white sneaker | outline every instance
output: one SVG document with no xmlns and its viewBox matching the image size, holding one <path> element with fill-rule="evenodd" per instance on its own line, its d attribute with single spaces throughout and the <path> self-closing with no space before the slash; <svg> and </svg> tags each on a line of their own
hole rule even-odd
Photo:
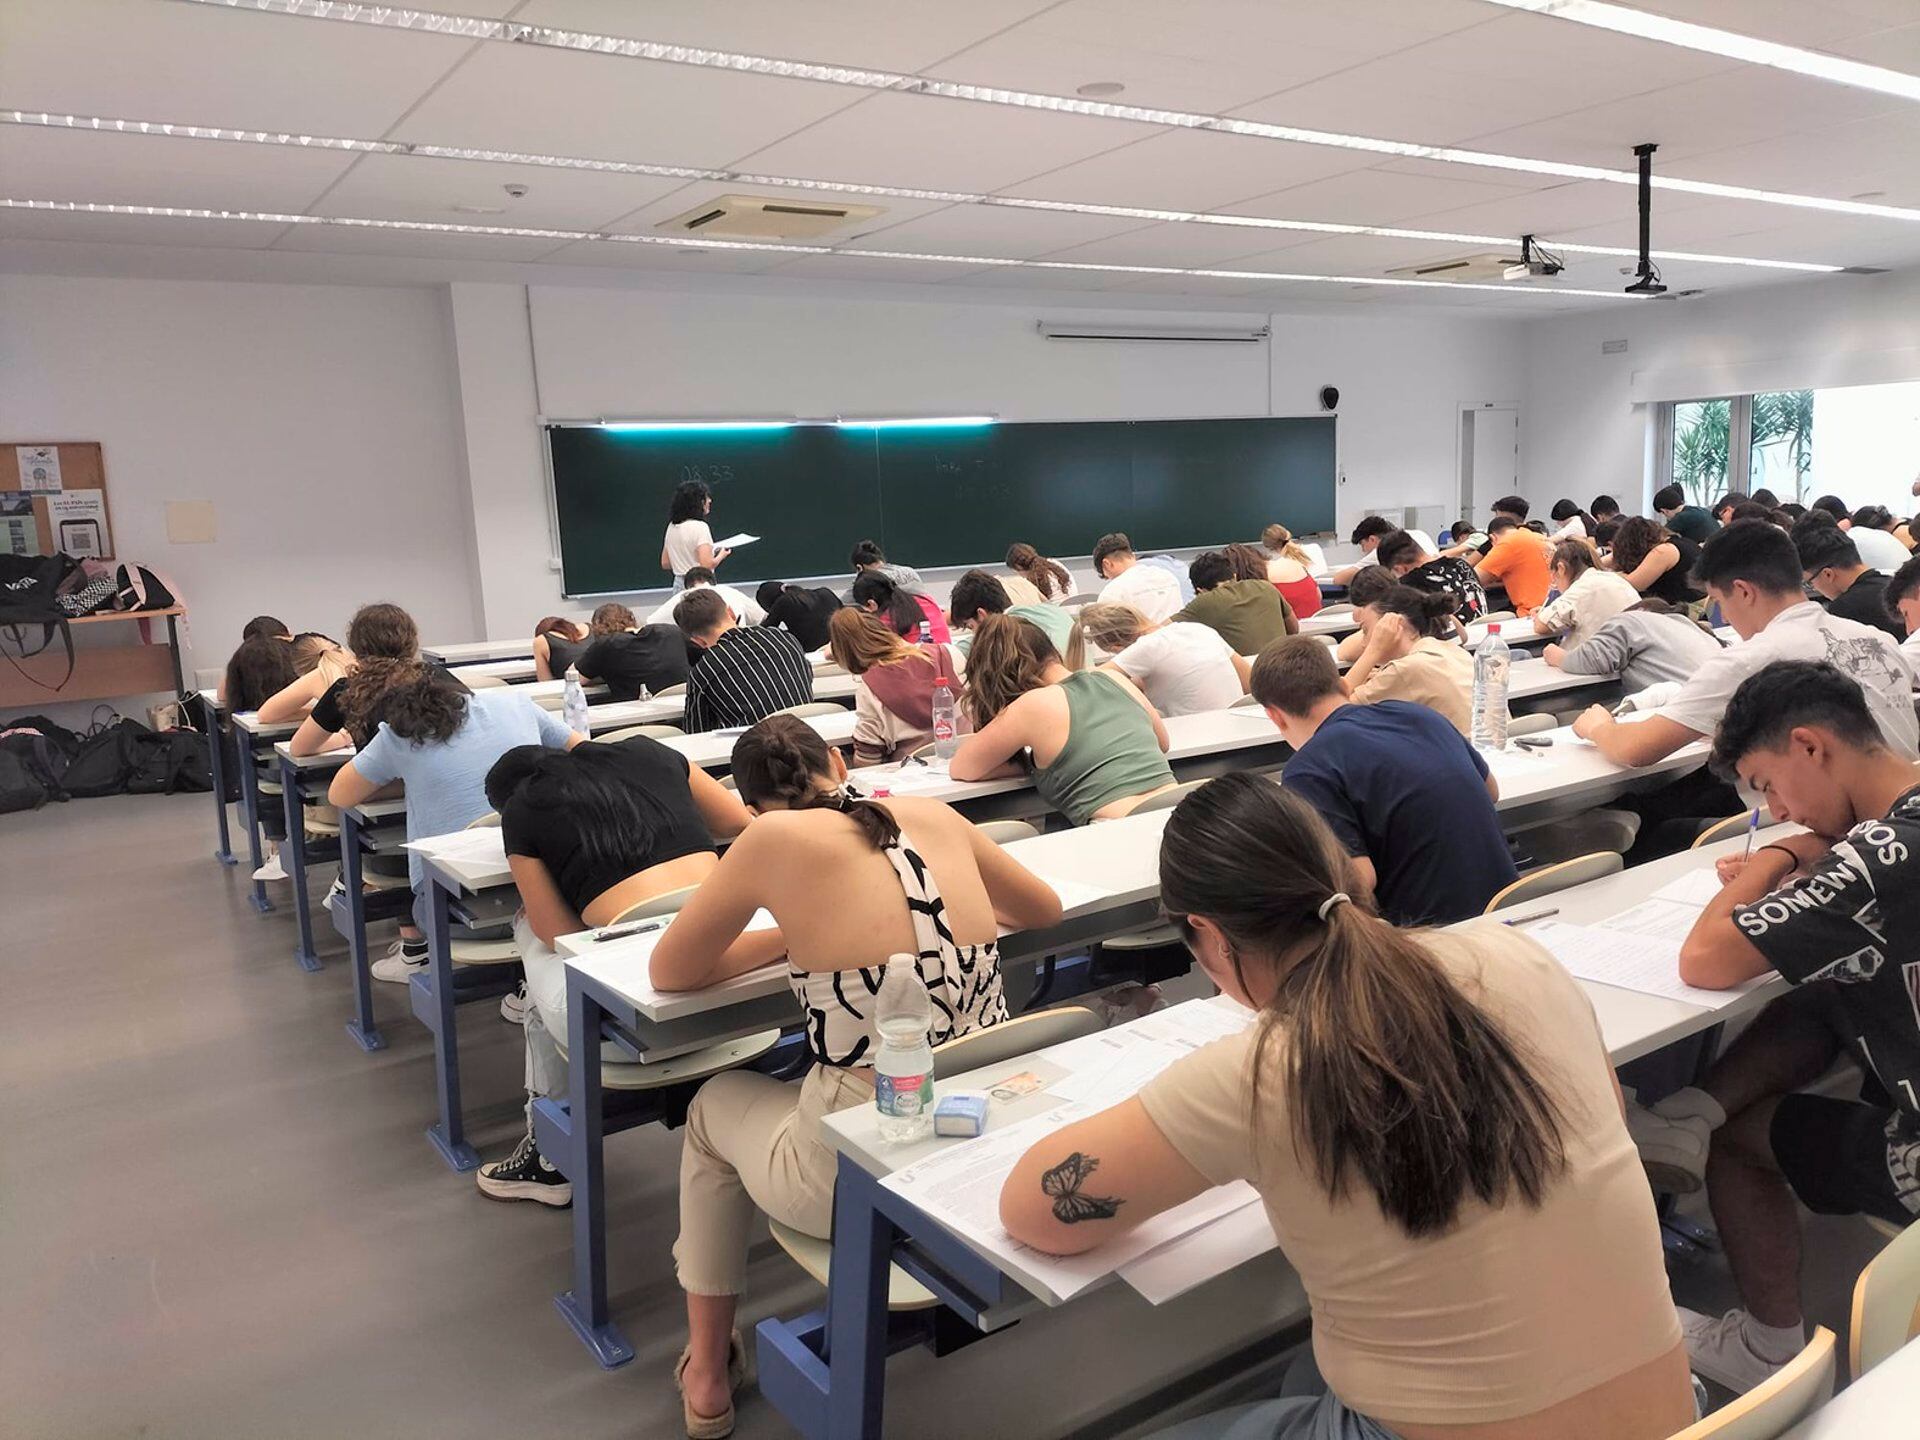
<svg viewBox="0 0 1920 1440">
<path fill-rule="evenodd" d="M 1725 1111 L 1708 1093 L 1690 1086 L 1647 1108 L 1629 1099 L 1625 1115 L 1628 1131 L 1638 1150 L 1649 1179 L 1656 1190 L 1677 1195 L 1692 1194 L 1705 1185 L 1705 1169 L 1713 1131 L 1725 1122 Z"/>
<path fill-rule="evenodd" d="M 524 980 L 517 989 L 503 996 L 500 1005 L 501 1018 L 510 1024 L 525 1025 L 528 1003 Z"/>
<path fill-rule="evenodd" d="M 276 851 L 265 863 L 253 872 L 251 878 L 255 881 L 286 881 L 290 878 L 283 867 L 280 854 Z"/>
<path fill-rule="evenodd" d="M 395 983 L 407 984 L 413 975 L 425 972 L 429 967 L 428 957 L 423 954 L 416 959 L 404 954 L 404 942 L 396 940 L 386 953 L 370 965 L 370 972 L 374 979 Z"/>
<path fill-rule="evenodd" d="M 1717 1318 L 1681 1307 L 1676 1307 L 1693 1371 L 1741 1395 L 1772 1377 L 1792 1356 L 1772 1361 L 1755 1350 L 1749 1330 L 1751 1316 L 1743 1309 L 1734 1309 Z"/>
</svg>

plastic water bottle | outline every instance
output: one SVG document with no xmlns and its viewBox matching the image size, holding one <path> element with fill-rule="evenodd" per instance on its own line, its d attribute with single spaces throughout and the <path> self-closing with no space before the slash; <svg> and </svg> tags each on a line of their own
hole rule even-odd
<svg viewBox="0 0 1920 1440">
<path fill-rule="evenodd" d="M 918 639 L 920 644 L 925 645 L 932 643 L 931 622 L 924 618 L 919 622 Z"/>
<path fill-rule="evenodd" d="M 563 712 L 565 721 L 570 730 L 584 735 L 589 732 L 588 708 L 581 677 L 576 667 L 570 665 L 565 673 L 564 682 Z"/>
<path fill-rule="evenodd" d="M 654 697 L 643 680 L 636 695 L 636 700 L 640 702 L 649 701 Z"/>
<path fill-rule="evenodd" d="M 950 677 L 940 673 L 936 678 L 931 698 L 931 717 L 935 756 L 942 763 L 950 761 L 957 749 L 956 702 Z"/>
<path fill-rule="evenodd" d="M 876 1002 L 876 1025 L 881 1045 L 875 1061 L 875 1089 L 881 1137 L 891 1143 L 909 1143 L 929 1135 L 934 1104 L 933 1057 L 928 1037 L 932 1021 L 932 1005 L 912 954 L 891 955 Z"/>
<path fill-rule="evenodd" d="M 1500 750 L 1506 749 L 1509 720 L 1508 698 L 1511 661 L 1509 648 L 1500 635 L 1500 624 L 1488 625 L 1486 636 L 1475 652 L 1472 709 L 1471 743 L 1479 749 Z"/>
</svg>

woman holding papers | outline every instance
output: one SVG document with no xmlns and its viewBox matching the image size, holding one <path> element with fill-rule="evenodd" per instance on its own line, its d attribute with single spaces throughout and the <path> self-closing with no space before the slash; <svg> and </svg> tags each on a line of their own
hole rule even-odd
<svg viewBox="0 0 1920 1440">
<path fill-rule="evenodd" d="M 715 548 L 708 520 L 712 506 L 711 492 L 704 483 L 686 480 L 677 487 L 673 496 L 660 561 L 662 569 L 672 571 L 677 586 L 683 585 L 687 570 L 698 567 L 713 571 L 732 552 L 727 548 Z"/>
<path fill-rule="evenodd" d="M 732 1391 L 741 1382 L 745 1356 L 733 1323 L 757 1209 L 811 1236 L 829 1236 L 836 1160 L 819 1129 L 824 1115 L 873 1101 L 874 997 L 889 956 L 911 955 L 934 1000 L 934 1044 L 1007 1019 L 996 944 L 1000 927 L 1028 929 L 1057 924 L 1062 910 L 1056 893 L 948 807 L 927 799 L 861 800 L 846 789 L 846 766 L 813 729 L 791 716 L 772 716 L 750 729 L 733 750 L 733 770 L 741 797 L 757 816 L 686 905 L 651 955 L 651 982 L 662 991 L 704 988 L 761 966 L 785 952 L 791 987 L 804 1010 L 813 1066 L 797 1087 L 758 1073 L 735 1071 L 708 1080 L 689 1109 L 681 1167 L 680 1234 L 673 1254 L 688 1300 L 690 1340 L 677 1369 L 690 1437 L 726 1436 L 733 1425 Z M 779 929 L 747 930 L 756 911 L 766 909 Z"/>
<path fill-rule="evenodd" d="M 1236 773 L 1191 794 L 1169 819 L 1160 853 L 1162 901 L 1204 969 L 1229 997 L 1260 1012 L 1252 1026 L 1179 1059 L 1124 1103 L 1059 1130 L 1023 1156 L 1003 1188 L 1000 1215 L 1013 1238 L 1052 1253 L 1084 1253 L 1221 1183 L 1250 1181 L 1313 1304 L 1315 1386 L 1290 1376 L 1286 1397 L 1193 1422 L 1168 1435 L 1299 1440 L 1524 1440 L 1577 1435 L 1589 1440 L 1661 1440 L 1695 1418 L 1688 1366 L 1665 1276 L 1658 1225 L 1591 1006 L 1576 982 L 1524 932 L 1489 921 L 1456 931 L 1397 930 L 1351 899 L 1347 863 L 1315 812 L 1264 777 Z"/>
</svg>

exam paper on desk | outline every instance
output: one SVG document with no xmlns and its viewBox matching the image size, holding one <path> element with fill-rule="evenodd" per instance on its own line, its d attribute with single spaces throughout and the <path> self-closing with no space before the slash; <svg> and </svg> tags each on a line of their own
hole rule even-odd
<svg viewBox="0 0 1920 1440">
<path fill-rule="evenodd" d="M 1763 981 L 1763 977 L 1728 990 L 1710 990 L 1688 986 L 1678 977 L 1678 959 L 1684 934 L 1656 935 L 1603 927 L 1544 922 L 1526 927 L 1525 933 L 1548 949 L 1563 966 L 1580 979 L 1676 1000 L 1707 1010 L 1720 1008 Z"/>
</svg>

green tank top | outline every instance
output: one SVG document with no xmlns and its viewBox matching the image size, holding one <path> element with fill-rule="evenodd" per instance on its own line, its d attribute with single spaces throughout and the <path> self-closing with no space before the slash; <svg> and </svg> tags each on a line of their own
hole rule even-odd
<svg viewBox="0 0 1920 1440">
<path fill-rule="evenodd" d="M 1034 784 L 1041 797 L 1077 825 L 1088 823 L 1097 811 L 1119 799 L 1139 795 L 1172 784 L 1174 778 L 1144 709 L 1111 677 L 1091 671 L 1076 672 L 1058 684 L 1067 697 L 1070 719 L 1068 738 L 1052 765 L 1034 767 Z"/>
</svg>

